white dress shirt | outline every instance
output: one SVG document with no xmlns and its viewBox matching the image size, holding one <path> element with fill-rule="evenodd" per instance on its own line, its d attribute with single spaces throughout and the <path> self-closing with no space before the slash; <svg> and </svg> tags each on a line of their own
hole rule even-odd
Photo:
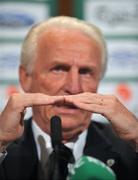
<svg viewBox="0 0 138 180">
<path fill-rule="evenodd" d="M 75 160 L 78 160 L 83 154 L 83 150 L 85 145 L 87 133 L 87 130 L 86 130 L 82 132 L 74 142 L 69 142 L 65 144 L 68 147 L 73 150 L 73 154 L 75 158 Z M 50 136 L 41 129 L 40 128 L 35 121 L 32 121 L 32 128 L 35 141 L 37 149 L 38 155 L 39 160 L 40 158 L 40 146 L 38 142 L 38 136 L 41 135 L 42 135 L 45 140 L 46 144 L 47 147 L 45 147 L 51 150 L 48 152 L 52 151 L 52 147 L 51 140 Z"/>
</svg>

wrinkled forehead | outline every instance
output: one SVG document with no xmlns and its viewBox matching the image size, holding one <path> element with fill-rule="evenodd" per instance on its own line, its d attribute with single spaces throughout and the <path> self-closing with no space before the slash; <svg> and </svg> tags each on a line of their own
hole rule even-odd
<svg viewBox="0 0 138 180">
<path fill-rule="evenodd" d="M 40 64 L 47 65 L 56 64 L 56 63 L 80 66 L 99 66 L 100 69 L 101 64 L 102 54 L 98 44 L 95 40 L 90 38 L 86 35 L 78 30 L 62 29 L 53 29 L 50 31 L 46 31 L 41 34 L 38 43 L 39 41 L 38 53 L 37 66 L 40 62 Z"/>
<path fill-rule="evenodd" d="M 39 47 L 45 44 L 55 44 L 55 46 L 61 43 L 72 43 L 72 45 L 78 44 L 79 41 L 81 46 L 82 46 L 87 43 L 91 45 L 91 43 L 94 44 L 94 43 L 101 48 L 99 44 L 95 39 L 91 37 L 87 34 L 78 29 L 67 28 L 63 27 L 57 28 L 59 27 L 50 27 L 52 28 L 47 28 L 49 29 L 45 31 L 40 34 L 38 39 L 37 41 L 37 45 L 38 43 Z"/>
</svg>

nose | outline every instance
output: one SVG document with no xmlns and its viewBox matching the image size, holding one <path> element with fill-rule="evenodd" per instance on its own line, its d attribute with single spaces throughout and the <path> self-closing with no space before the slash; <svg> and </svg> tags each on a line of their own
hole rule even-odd
<svg viewBox="0 0 138 180">
<path fill-rule="evenodd" d="M 82 87 L 81 79 L 79 73 L 77 69 L 73 69 L 69 71 L 66 79 L 65 88 L 66 93 L 71 95 L 76 94 L 82 93 L 83 92 Z"/>
</svg>

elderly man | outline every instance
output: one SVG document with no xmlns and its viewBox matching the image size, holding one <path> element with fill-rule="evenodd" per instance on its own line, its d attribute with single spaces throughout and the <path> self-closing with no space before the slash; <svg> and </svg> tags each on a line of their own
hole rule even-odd
<svg viewBox="0 0 138 180">
<path fill-rule="evenodd" d="M 0 117 L 0 134 L 1 156 L 0 175 L 1 179 L 40 179 L 38 173 L 39 162 L 41 158 L 41 148 L 38 139 L 40 135 L 45 140 L 47 149 L 51 148 L 50 133 L 50 121 L 52 116 L 57 115 L 61 117 L 62 123 L 62 129 L 63 143 L 71 149 L 76 160 L 80 158 L 83 154 L 94 157 L 105 163 L 111 167 L 115 173 L 118 179 L 123 180 L 129 179 L 133 180 L 137 179 L 136 173 L 138 161 L 137 153 L 135 148 L 138 142 L 138 126 L 137 119 L 114 95 L 105 95 L 97 93 L 97 89 L 106 69 L 107 59 L 107 53 L 105 41 L 99 29 L 94 25 L 90 25 L 80 20 L 69 17 L 54 17 L 31 28 L 24 41 L 21 54 L 21 62 L 19 70 L 19 76 L 21 85 L 25 93 L 13 94 L 10 98 Z M 102 114 L 110 122 L 111 126 L 91 121 L 92 113 Z M 27 107 L 32 107 L 33 117 L 23 123 L 24 112 Z"/>
</svg>

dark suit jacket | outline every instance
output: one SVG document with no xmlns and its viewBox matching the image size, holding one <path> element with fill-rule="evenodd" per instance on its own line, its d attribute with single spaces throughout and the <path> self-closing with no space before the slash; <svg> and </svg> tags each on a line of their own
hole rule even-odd
<svg viewBox="0 0 138 180">
<path fill-rule="evenodd" d="M 88 132 L 86 143 L 84 150 L 84 154 L 97 158 L 105 163 L 110 159 L 114 159 L 115 163 L 111 167 L 116 174 L 118 180 L 138 180 L 138 156 L 130 146 L 121 140 L 117 138 L 117 137 L 112 131 L 109 125 L 95 122 L 92 122 L 89 127 Z M 12 179 L 17 180 L 32 180 L 30 179 L 36 180 L 37 178 L 38 161 L 36 148 L 31 127 L 31 119 L 26 121 L 25 122 L 25 128 L 24 135 L 19 139 L 10 145 L 7 150 L 8 154 L 3 162 L 0 166 L 0 180 L 8 180 Z"/>
</svg>

